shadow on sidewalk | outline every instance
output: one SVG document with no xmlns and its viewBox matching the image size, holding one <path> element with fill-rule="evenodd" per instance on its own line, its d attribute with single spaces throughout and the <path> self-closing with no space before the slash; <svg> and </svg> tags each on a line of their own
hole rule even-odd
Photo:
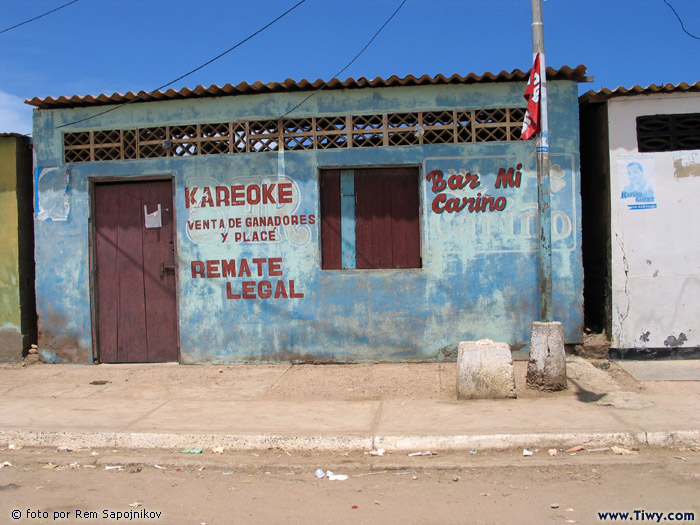
<svg viewBox="0 0 700 525">
<path fill-rule="evenodd" d="M 575 394 L 579 401 L 586 403 L 593 403 L 599 400 L 604 397 L 608 393 L 597 393 L 593 391 L 583 388 L 579 382 L 568 377 L 568 381 L 573 384 L 576 388 Z"/>
</svg>

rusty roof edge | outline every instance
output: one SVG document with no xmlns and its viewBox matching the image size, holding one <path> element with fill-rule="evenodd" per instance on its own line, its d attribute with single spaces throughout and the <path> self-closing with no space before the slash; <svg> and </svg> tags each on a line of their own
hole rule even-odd
<svg viewBox="0 0 700 525">
<path fill-rule="evenodd" d="M 700 81 L 693 84 L 688 84 L 684 82 L 677 84 L 673 84 L 669 83 L 661 85 L 652 84 L 645 87 L 637 85 L 630 88 L 620 87 L 613 90 L 606 88 L 597 91 L 591 90 L 583 94 L 579 97 L 579 101 L 583 104 L 590 103 L 599 103 L 604 102 L 612 98 L 642 95 L 648 95 L 672 93 L 700 92 Z"/>
<path fill-rule="evenodd" d="M 516 69 L 510 72 L 503 70 L 498 73 L 486 72 L 480 75 L 473 73 L 462 76 L 456 73 L 448 77 L 442 74 L 431 76 L 426 74 L 416 77 L 410 74 L 403 77 L 393 75 L 386 79 L 379 77 L 371 79 L 360 77 L 356 79 L 350 77 L 345 80 L 334 78 L 328 81 L 318 79 L 312 82 L 306 79 L 298 81 L 288 78 L 281 82 L 264 83 L 260 81 L 250 84 L 244 81 L 236 85 L 226 84 L 224 86 L 212 85 L 208 87 L 198 85 L 193 88 L 169 89 L 164 92 L 159 90 L 153 92 L 141 91 L 137 94 L 132 91 L 123 94 L 119 93 L 94 95 L 27 98 L 24 103 L 43 109 L 62 109 L 142 102 L 255 94 L 310 91 L 321 89 L 359 89 L 371 87 L 417 86 L 428 85 L 457 84 L 474 84 L 479 83 L 523 81 L 527 79 L 529 72 Z M 586 68 L 583 64 L 573 68 L 564 65 L 558 69 L 547 67 L 547 78 L 551 80 L 563 80 L 580 81 L 585 78 Z"/>
</svg>

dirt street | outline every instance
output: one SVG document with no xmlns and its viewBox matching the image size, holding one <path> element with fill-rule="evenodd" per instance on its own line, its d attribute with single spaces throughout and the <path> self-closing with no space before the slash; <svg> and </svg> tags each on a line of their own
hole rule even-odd
<svg viewBox="0 0 700 525">
<path fill-rule="evenodd" d="M 264 452 L 237 452 L 184 454 L 179 451 L 88 450 L 64 451 L 25 448 L 20 450 L 0 450 L 0 497 L 0 523 L 148 523 L 208 525 L 242 523 L 604 523 L 598 512 L 630 512 L 627 521 L 656 522 L 661 511 L 660 521 L 700 522 L 700 450 L 687 448 L 673 449 L 642 448 L 631 455 L 615 455 L 611 450 L 568 453 L 560 449 L 554 457 L 546 450 L 534 450 L 532 457 L 524 457 L 521 450 L 502 452 L 450 453 L 413 457 L 395 452 L 378 458 L 361 452 L 313 454 L 272 450 Z M 349 476 L 344 482 L 317 478 L 314 473 L 319 468 Z"/>
</svg>

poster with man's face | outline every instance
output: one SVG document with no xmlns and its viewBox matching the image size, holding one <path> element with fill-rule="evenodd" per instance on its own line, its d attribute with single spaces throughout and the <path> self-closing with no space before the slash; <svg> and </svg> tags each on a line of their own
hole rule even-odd
<svg viewBox="0 0 700 525">
<path fill-rule="evenodd" d="M 643 209 L 653 209 L 657 207 L 656 199 L 655 168 L 654 157 L 646 155 L 623 155 L 618 157 L 617 163 L 620 201 L 630 210 Z"/>
</svg>

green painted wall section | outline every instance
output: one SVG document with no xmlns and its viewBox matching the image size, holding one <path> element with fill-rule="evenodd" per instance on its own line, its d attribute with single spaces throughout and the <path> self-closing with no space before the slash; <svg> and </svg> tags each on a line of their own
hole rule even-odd
<svg viewBox="0 0 700 525">
<path fill-rule="evenodd" d="M 19 295 L 18 230 L 17 173 L 17 139 L 13 137 L 0 137 L 0 226 L 0 245 L 3 249 L 0 249 L 0 327 L 9 324 L 19 329 L 21 321 L 20 299 Z"/>
<path fill-rule="evenodd" d="M 23 347 L 21 302 L 20 297 L 19 236 L 18 201 L 18 174 L 20 160 L 19 141 L 18 137 L 0 137 L 0 362 L 16 362 L 21 360 Z"/>
</svg>

